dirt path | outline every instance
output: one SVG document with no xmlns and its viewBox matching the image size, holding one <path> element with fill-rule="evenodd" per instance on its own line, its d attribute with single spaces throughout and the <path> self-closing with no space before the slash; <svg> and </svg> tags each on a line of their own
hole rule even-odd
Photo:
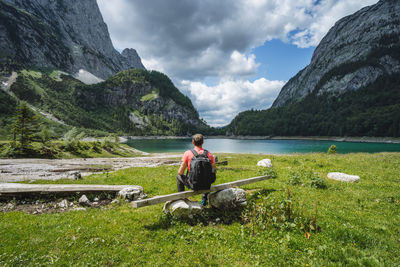
<svg viewBox="0 0 400 267">
<path fill-rule="evenodd" d="M 112 171 L 132 167 L 154 167 L 162 165 L 179 165 L 181 154 L 153 154 L 146 157 L 124 158 L 98 158 L 76 159 L 0 159 L 0 182 L 13 182 L 29 180 L 54 180 L 66 178 L 73 179 L 79 175 L 83 176 L 98 172 Z"/>
</svg>

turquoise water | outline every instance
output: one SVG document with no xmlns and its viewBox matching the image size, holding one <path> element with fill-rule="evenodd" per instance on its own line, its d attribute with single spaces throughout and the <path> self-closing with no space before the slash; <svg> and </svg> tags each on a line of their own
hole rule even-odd
<svg viewBox="0 0 400 267">
<path fill-rule="evenodd" d="M 342 153 L 365 152 L 369 153 L 380 152 L 400 152 L 400 144 L 371 143 L 351 142 L 322 141 L 302 140 L 248 140 L 226 139 L 206 139 L 204 143 L 203 147 L 213 152 L 238 153 L 255 153 L 278 154 L 303 153 L 318 152 L 326 152 L 332 144 L 336 145 L 338 153 Z M 137 139 L 135 140 L 129 140 L 127 144 L 139 150 L 152 153 L 157 152 L 181 152 L 192 148 L 191 139 Z"/>
</svg>

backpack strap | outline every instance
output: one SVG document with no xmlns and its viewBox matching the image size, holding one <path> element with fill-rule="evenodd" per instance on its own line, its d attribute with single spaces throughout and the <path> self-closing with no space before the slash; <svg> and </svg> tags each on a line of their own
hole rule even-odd
<svg viewBox="0 0 400 267">
<path fill-rule="evenodd" d="M 204 154 L 207 158 L 208 156 L 208 150 L 204 150 L 203 152 L 203 156 Z"/>
<path fill-rule="evenodd" d="M 191 149 L 192 154 L 193 152 L 194 157 L 197 157 L 199 154 L 194 150 L 196 149 Z"/>
</svg>

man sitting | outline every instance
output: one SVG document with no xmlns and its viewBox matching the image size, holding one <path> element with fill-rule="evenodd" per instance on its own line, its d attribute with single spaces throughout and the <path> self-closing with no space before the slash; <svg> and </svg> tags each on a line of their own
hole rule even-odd
<svg viewBox="0 0 400 267">
<path fill-rule="evenodd" d="M 180 167 L 178 171 L 177 180 L 177 186 L 178 192 L 185 191 L 185 185 L 189 188 L 194 190 L 198 190 L 209 189 L 212 183 L 215 182 L 216 176 L 216 166 L 214 157 L 211 153 L 201 147 L 203 146 L 204 139 L 202 134 L 195 134 L 192 139 L 192 143 L 195 147 L 191 150 L 187 150 L 184 154 L 182 158 L 182 162 Z M 207 205 L 207 199 L 208 193 L 202 195 L 202 199 L 201 203 L 203 206 Z M 184 175 L 186 168 L 189 175 Z"/>
</svg>

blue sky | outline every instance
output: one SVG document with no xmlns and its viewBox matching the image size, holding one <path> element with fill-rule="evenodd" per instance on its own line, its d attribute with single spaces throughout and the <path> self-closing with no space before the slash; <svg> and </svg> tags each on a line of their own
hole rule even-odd
<svg viewBox="0 0 400 267">
<path fill-rule="evenodd" d="M 258 79 L 264 77 L 270 80 L 281 80 L 286 81 L 298 73 L 297 72 L 307 66 L 310 62 L 313 53 L 315 49 L 315 46 L 311 46 L 306 48 L 302 48 L 290 43 L 285 43 L 278 39 L 274 39 L 265 43 L 264 45 L 254 48 L 251 53 L 255 55 L 257 60 L 260 64 L 254 77 L 254 79 Z"/>
<path fill-rule="evenodd" d="M 309 63 L 314 49 L 336 21 L 369 5 L 375 4 L 378 0 L 200 0 L 194 1 L 180 0 L 157 0 L 141 1 L 119 0 L 97 0 L 114 45 L 117 49 L 132 48 L 136 49 L 147 69 L 161 71 L 169 76 L 180 91 L 190 98 L 202 117 L 212 126 L 222 126 L 228 124 L 239 112 L 250 109 L 266 109 L 271 105 L 286 82 Z"/>
</svg>

